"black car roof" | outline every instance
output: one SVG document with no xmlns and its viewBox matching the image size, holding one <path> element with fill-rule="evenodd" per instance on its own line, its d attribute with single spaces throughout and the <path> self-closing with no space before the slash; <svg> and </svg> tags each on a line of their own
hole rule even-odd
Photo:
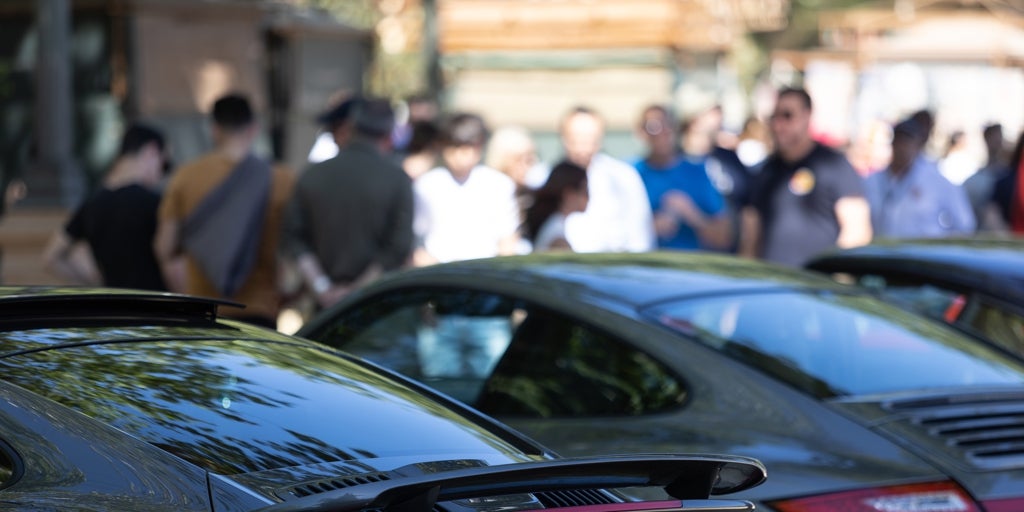
<svg viewBox="0 0 1024 512">
<path fill-rule="evenodd" d="M 838 251 L 822 255 L 809 262 L 805 267 L 821 272 L 877 273 L 896 274 L 926 278 L 967 288 L 980 290 L 1009 299 L 1024 299 L 1024 239 L 975 238 L 971 239 L 942 239 L 883 241 L 866 246 Z"/>
<path fill-rule="evenodd" d="M 381 284 L 387 287 L 408 285 L 453 286 L 478 289 L 483 281 L 504 286 L 530 287 L 562 296 L 571 301 L 596 297 L 638 306 L 668 299 L 744 290 L 763 290 L 787 288 L 849 289 L 828 279 L 808 272 L 725 255 L 699 252 L 663 252 L 595 254 L 551 253 L 461 261 L 404 271 L 393 275 Z"/>
</svg>

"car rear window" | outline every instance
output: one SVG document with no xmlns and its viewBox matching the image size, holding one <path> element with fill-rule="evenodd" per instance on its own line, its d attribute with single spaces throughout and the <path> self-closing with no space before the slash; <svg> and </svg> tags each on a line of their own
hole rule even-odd
<svg viewBox="0 0 1024 512">
<path fill-rule="evenodd" d="M 4 379 L 124 431 L 213 472 L 227 475 L 325 462 L 420 454 L 436 459 L 455 454 L 522 454 L 520 450 L 466 417 L 370 369 L 311 346 L 251 341 L 191 341 L 187 342 L 142 342 L 101 344 L 42 351 L 0 360 Z"/>
<path fill-rule="evenodd" d="M 659 304 L 646 312 L 659 323 L 695 338 L 735 359 L 821 398 L 949 387 L 995 385 L 1021 385 L 1024 381 L 1024 364 L 952 329 L 866 296 L 825 293 L 778 292 L 694 298 Z"/>
</svg>

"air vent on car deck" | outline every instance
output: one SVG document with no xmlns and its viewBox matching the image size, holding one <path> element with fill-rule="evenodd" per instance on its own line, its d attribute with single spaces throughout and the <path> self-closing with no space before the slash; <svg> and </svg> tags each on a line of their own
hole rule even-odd
<svg viewBox="0 0 1024 512">
<path fill-rule="evenodd" d="M 435 504 L 433 507 L 431 512 L 449 512 L 444 508 Z M 383 512 L 384 509 L 378 508 L 372 509 L 366 509 L 361 512 Z"/>
<path fill-rule="evenodd" d="M 392 479 L 385 473 L 369 473 L 344 477 L 330 478 L 307 482 L 278 491 L 277 495 L 286 500 L 296 499 L 358 485 L 386 481 Z M 574 490 L 539 492 L 531 493 L 545 508 L 557 508 L 617 503 L 614 499 L 602 490 L 585 489 Z M 432 512 L 447 512 L 444 508 L 436 504 Z M 364 512 L 377 512 L 372 509 Z"/>
<path fill-rule="evenodd" d="M 554 508 L 595 505 L 614 503 L 612 499 L 601 491 L 588 489 L 580 490 L 558 491 L 532 493 L 543 504 L 545 508 Z"/>
<path fill-rule="evenodd" d="M 305 483 L 285 489 L 283 493 L 278 493 L 284 498 L 299 498 L 354 486 L 371 483 L 389 480 L 390 478 L 387 474 L 381 473 L 371 473 L 352 476 L 324 479 Z"/>
<path fill-rule="evenodd" d="M 924 418 L 919 421 L 921 425 L 927 427 L 929 432 L 945 441 L 950 446 L 960 450 L 970 463 L 980 468 L 993 469 L 1016 467 L 1024 467 L 1024 406 L 1018 412 L 981 412 L 968 416 Z"/>
<path fill-rule="evenodd" d="M 968 400 L 962 397 L 952 400 L 913 401 L 909 403 L 890 404 L 890 409 L 910 413 L 909 422 L 917 425 L 957 456 L 975 468 L 989 470 L 1024 468 L 1024 399 L 1018 394 L 1015 396 L 979 396 L 977 400 Z"/>
</svg>

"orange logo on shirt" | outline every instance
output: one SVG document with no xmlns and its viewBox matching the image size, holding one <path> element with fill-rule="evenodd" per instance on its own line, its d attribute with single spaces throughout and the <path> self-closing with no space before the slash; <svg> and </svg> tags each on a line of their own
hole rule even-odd
<svg viewBox="0 0 1024 512">
<path fill-rule="evenodd" d="M 806 167 L 803 167 L 796 171 L 790 180 L 788 186 L 789 190 L 794 194 L 798 196 L 803 196 L 809 193 L 814 189 L 816 181 L 815 176 L 812 170 Z"/>
</svg>

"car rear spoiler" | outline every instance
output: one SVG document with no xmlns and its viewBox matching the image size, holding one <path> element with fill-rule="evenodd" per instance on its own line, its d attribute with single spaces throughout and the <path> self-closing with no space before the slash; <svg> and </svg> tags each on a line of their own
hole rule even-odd
<svg viewBox="0 0 1024 512">
<path fill-rule="evenodd" d="M 135 321 L 183 324 L 215 324 L 219 306 L 229 306 L 243 308 L 242 304 L 225 300 L 177 294 L 123 289 L 33 286 L 29 287 L 0 287 L 0 330 L 40 328 L 49 328 L 57 326 L 74 326 L 84 323 L 91 325 L 121 325 Z"/>
<path fill-rule="evenodd" d="M 379 510 L 383 512 L 430 512 L 437 502 L 521 493 L 584 489 L 610 489 L 628 487 L 662 487 L 671 496 L 680 500 L 703 500 L 710 496 L 740 491 L 760 484 L 766 479 L 766 470 L 759 461 L 745 457 L 689 455 L 630 455 L 558 459 L 463 469 L 375 482 L 334 490 L 263 508 L 262 512 L 354 512 L 362 510 Z"/>
</svg>

